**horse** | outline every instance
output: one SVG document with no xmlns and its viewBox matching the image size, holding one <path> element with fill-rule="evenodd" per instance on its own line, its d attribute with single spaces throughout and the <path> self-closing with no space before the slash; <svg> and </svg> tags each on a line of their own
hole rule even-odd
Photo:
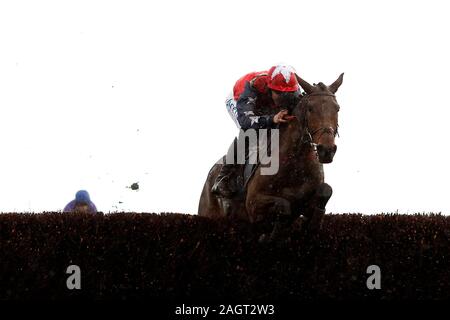
<svg viewBox="0 0 450 320">
<path fill-rule="evenodd" d="M 279 125 L 279 167 L 277 172 L 272 175 L 261 174 L 262 166 L 258 166 L 248 182 L 244 196 L 240 198 L 230 199 L 221 198 L 211 193 L 211 188 L 220 169 L 221 164 L 217 163 L 211 168 L 204 184 L 199 203 L 198 215 L 211 218 L 227 217 L 247 221 L 251 223 L 266 221 L 274 222 L 272 232 L 268 234 L 262 234 L 260 240 L 264 242 L 278 239 L 291 231 L 294 224 L 308 234 L 317 234 L 320 229 L 326 205 L 332 195 L 332 189 L 330 185 L 324 182 L 323 164 L 331 163 L 337 150 L 335 138 L 338 134 L 338 112 L 340 107 L 337 101 L 335 94 L 343 81 L 343 72 L 329 87 L 322 82 L 312 85 L 296 75 L 299 84 L 305 92 L 297 104 L 289 108 L 291 117 L 290 121 Z"/>
</svg>

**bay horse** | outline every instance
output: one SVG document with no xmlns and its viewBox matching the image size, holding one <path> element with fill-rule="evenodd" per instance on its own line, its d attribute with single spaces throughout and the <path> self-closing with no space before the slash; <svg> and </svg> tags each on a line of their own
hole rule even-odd
<svg viewBox="0 0 450 320">
<path fill-rule="evenodd" d="M 221 198 L 211 193 L 211 188 L 220 169 L 220 164 L 216 164 L 211 168 L 203 188 L 199 203 L 198 215 L 212 218 L 223 217 L 246 220 L 252 223 L 260 221 L 274 221 L 274 226 L 272 232 L 261 236 L 260 241 L 272 241 L 289 232 L 294 222 L 299 223 L 303 231 L 309 234 L 316 234 L 320 228 L 326 205 L 332 194 L 332 187 L 324 182 L 323 164 L 332 162 L 337 149 L 335 138 L 338 133 L 338 116 L 339 106 L 335 94 L 343 81 L 343 72 L 334 83 L 328 86 L 322 83 L 312 85 L 297 76 L 297 80 L 305 92 L 298 104 L 290 108 L 291 121 L 279 124 L 279 168 L 277 173 L 273 175 L 261 175 L 261 165 L 256 170 L 247 184 L 246 193 L 243 198 L 231 199 Z"/>
</svg>

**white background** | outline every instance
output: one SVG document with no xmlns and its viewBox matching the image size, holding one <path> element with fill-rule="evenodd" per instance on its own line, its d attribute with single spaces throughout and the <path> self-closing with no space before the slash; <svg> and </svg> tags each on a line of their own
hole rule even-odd
<svg viewBox="0 0 450 320">
<path fill-rule="evenodd" d="M 222 1 L 15 1 L 0 2 L 0 126 L 1 148 L 0 177 L 0 211 L 49 211 L 62 209 L 78 189 L 87 189 L 100 211 L 175 212 L 195 214 L 202 186 L 210 167 L 224 153 L 237 131 L 225 108 L 224 100 L 237 79 L 248 72 L 266 70 L 278 62 L 290 63 L 306 81 L 330 84 L 341 72 L 345 72 L 344 82 L 337 94 L 340 105 L 338 151 L 332 164 L 325 165 L 326 181 L 335 189 L 326 212 L 342 213 L 349 212 L 374 213 L 398 211 L 402 213 L 427 212 L 450 212 L 447 184 L 449 180 L 449 76 L 450 66 L 448 1 Z M 141 189 L 135 192 L 127 187 L 138 181 Z"/>
</svg>

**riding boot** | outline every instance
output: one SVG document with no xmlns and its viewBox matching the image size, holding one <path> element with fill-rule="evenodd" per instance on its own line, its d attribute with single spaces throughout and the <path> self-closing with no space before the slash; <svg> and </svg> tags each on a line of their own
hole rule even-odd
<svg viewBox="0 0 450 320">
<path fill-rule="evenodd" d="M 244 145 L 244 152 L 238 149 L 243 141 L 244 132 L 240 130 L 238 137 L 235 138 L 229 147 L 227 153 L 223 158 L 223 164 L 211 190 L 212 193 L 226 198 L 230 198 L 242 188 L 243 184 L 243 177 L 245 165 L 248 159 L 249 153 L 249 148 Z"/>
<path fill-rule="evenodd" d="M 234 194 L 238 191 L 237 184 L 237 174 L 239 170 L 239 165 L 223 164 L 219 173 L 212 188 L 212 193 L 218 195 L 222 196 L 226 198 L 231 198 L 233 194 Z"/>
</svg>

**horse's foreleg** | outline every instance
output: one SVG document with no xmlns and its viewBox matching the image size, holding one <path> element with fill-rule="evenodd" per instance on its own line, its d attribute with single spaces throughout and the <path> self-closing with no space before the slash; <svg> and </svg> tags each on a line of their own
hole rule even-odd
<svg viewBox="0 0 450 320">
<path fill-rule="evenodd" d="M 282 216 L 287 216 L 291 214 L 291 205 L 289 201 L 285 199 L 280 197 L 262 194 L 258 194 L 251 199 L 247 198 L 247 208 L 249 213 L 251 217 L 254 217 L 253 221 L 259 221 L 263 220 L 267 218 L 273 218 L 279 215 Z"/>
<path fill-rule="evenodd" d="M 291 205 L 289 201 L 280 197 L 258 194 L 249 204 L 248 209 L 251 217 L 256 217 L 256 221 L 267 220 L 275 221 L 273 229 L 270 236 L 263 234 L 260 239 L 261 242 L 276 240 L 289 231 L 293 220 Z"/>
<path fill-rule="evenodd" d="M 326 183 L 322 183 L 316 191 L 305 209 L 304 214 L 306 218 L 306 231 L 309 232 L 315 233 L 319 231 L 321 227 L 322 220 L 325 213 L 325 208 L 327 203 L 331 197 L 332 193 L 332 187 Z"/>
</svg>

